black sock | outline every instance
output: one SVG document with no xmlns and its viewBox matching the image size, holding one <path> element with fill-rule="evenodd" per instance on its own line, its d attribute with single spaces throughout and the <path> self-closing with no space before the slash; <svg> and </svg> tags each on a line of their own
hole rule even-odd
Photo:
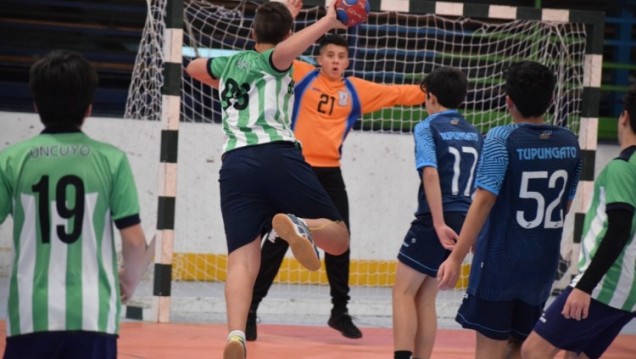
<svg viewBox="0 0 636 359">
<path fill-rule="evenodd" d="M 411 359 L 412 352 L 410 351 L 395 351 L 394 354 L 394 359 Z"/>
</svg>

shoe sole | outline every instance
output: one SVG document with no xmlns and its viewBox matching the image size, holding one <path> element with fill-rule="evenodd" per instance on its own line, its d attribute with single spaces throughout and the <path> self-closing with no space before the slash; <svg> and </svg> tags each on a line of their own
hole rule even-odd
<svg viewBox="0 0 636 359">
<path fill-rule="evenodd" d="M 349 335 L 340 329 L 335 325 L 330 323 L 328 323 L 328 326 L 337 331 L 343 336 L 350 339 L 358 339 L 362 338 L 363 335 L 360 332 L 359 336 L 358 334 L 354 335 Z"/>
<path fill-rule="evenodd" d="M 276 214 L 272 220 L 272 224 L 277 234 L 288 243 L 295 258 L 302 266 L 311 271 L 316 271 L 320 269 L 321 263 L 315 252 L 314 245 L 306 238 L 296 233 L 296 226 L 288 216 L 284 214 Z"/>
<path fill-rule="evenodd" d="M 223 359 L 245 359 L 246 357 L 243 344 L 239 341 L 231 341 L 226 344 L 223 355 Z"/>
<path fill-rule="evenodd" d="M 352 334 L 348 333 L 343 330 L 336 324 L 338 322 L 332 322 L 330 318 L 327 324 L 328 326 L 333 329 L 337 330 L 343 337 L 351 339 L 358 339 L 362 338 L 362 331 L 355 326 L 355 324 L 352 326 L 359 332 Z"/>
</svg>

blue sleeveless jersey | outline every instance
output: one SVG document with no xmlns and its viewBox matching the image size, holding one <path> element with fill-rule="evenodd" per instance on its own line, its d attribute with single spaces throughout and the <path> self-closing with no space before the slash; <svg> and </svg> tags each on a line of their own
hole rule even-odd
<svg viewBox="0 0 636 359">
<path fill-rule="evenodd" d="M 478 238 L 470 274 L 468 293 L 489 301 L 505 301 L 517 299 L 531 305 L 542 305 L 548 297 L 555 275 L 558 262 L 564 220 L 568 202 L 574 198 L 581 170 L 580 150 L 576 136 L 569 129 L 548 125 L 513 124 L 494 128 L 487 134 L 477 173 L 476 186 L 497 195 L 496 202 Z"/>
<path fill-rule="evenodd" d="M 415 216 L 430 214 L 430 210 L 421 181 L 424 167 L 435 167 L 439 174 L 443 208 L 443 212 L 467 212 L 471 202 L 471 197 L 474 190 L 475 174 L 483 141 L 482 135 L 474 126 L 467 122 L 457 110 L 448 110 L 428 116 L 425 121 L 418 123 L 414 130 L 416 167 L 420 182 L 418 193 L 418 208 Z"/>
</svg>

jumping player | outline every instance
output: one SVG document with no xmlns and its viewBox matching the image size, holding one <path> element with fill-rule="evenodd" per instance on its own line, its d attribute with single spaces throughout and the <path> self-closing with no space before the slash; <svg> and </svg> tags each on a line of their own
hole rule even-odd
<svg viewBox="0 0 636 359">
<path fill-rule="evenodd" d="M 229 333 L 223 359 L 243 359 L 246 355 L 245 336 L 244 332 L 254 283 L 260 263 L 260 250 L 261 236 L 272 228 L 292 247 L 292 251 L 301 264 L 311 270 L 317 270 L 321 265 L 311 239 L 328 253 L 339 255 L 347 250 L 349 243 L 348 230 L 335 207 L 308 164 L 304 161 L 299 145 L 290 126 L 293 104 L 292 62 L 306 49 L 328 30 L 345 27 L 337 19 L 333 4 L 328 6 L 326 15 L 315 23 L 292 35 L 293 16 L 285 4 L 270 2 L 259 6 L 254 17 L 252 34 L 256 42 L 255 48 L 227 57 L 194 59 L 186 68 L 190 76 L 219 89 L 220 99 L 223 111 L 223 129 L 227 137 L 220 174 L 221 206 L 228 247 L 228 274 L 225 290 Z"/>
</svg>

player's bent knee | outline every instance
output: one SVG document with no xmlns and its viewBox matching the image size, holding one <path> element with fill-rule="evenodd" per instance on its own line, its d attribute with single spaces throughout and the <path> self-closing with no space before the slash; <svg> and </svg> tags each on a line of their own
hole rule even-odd
<svg viewBox="0 0 636 359">
<path fill-rule="evenodd" d="M 541 359 L 552 358 L 556 353 L 555 349 L 551 344 L 546 341 L 535 332 L 532 332 L 528 337 L 523 343 L 521 347 L 521 357 L 524 359 Z"/>
<path fill-rule="evenodd" d="M 348 239 L 342 243 L 337 244 L 339 245 L 334 246 L 334 248 L 330 254 L 337 256 L 340 255 L 344 254 L 348 249 L 349 247 L 349 241 Z"/>
</svg>

